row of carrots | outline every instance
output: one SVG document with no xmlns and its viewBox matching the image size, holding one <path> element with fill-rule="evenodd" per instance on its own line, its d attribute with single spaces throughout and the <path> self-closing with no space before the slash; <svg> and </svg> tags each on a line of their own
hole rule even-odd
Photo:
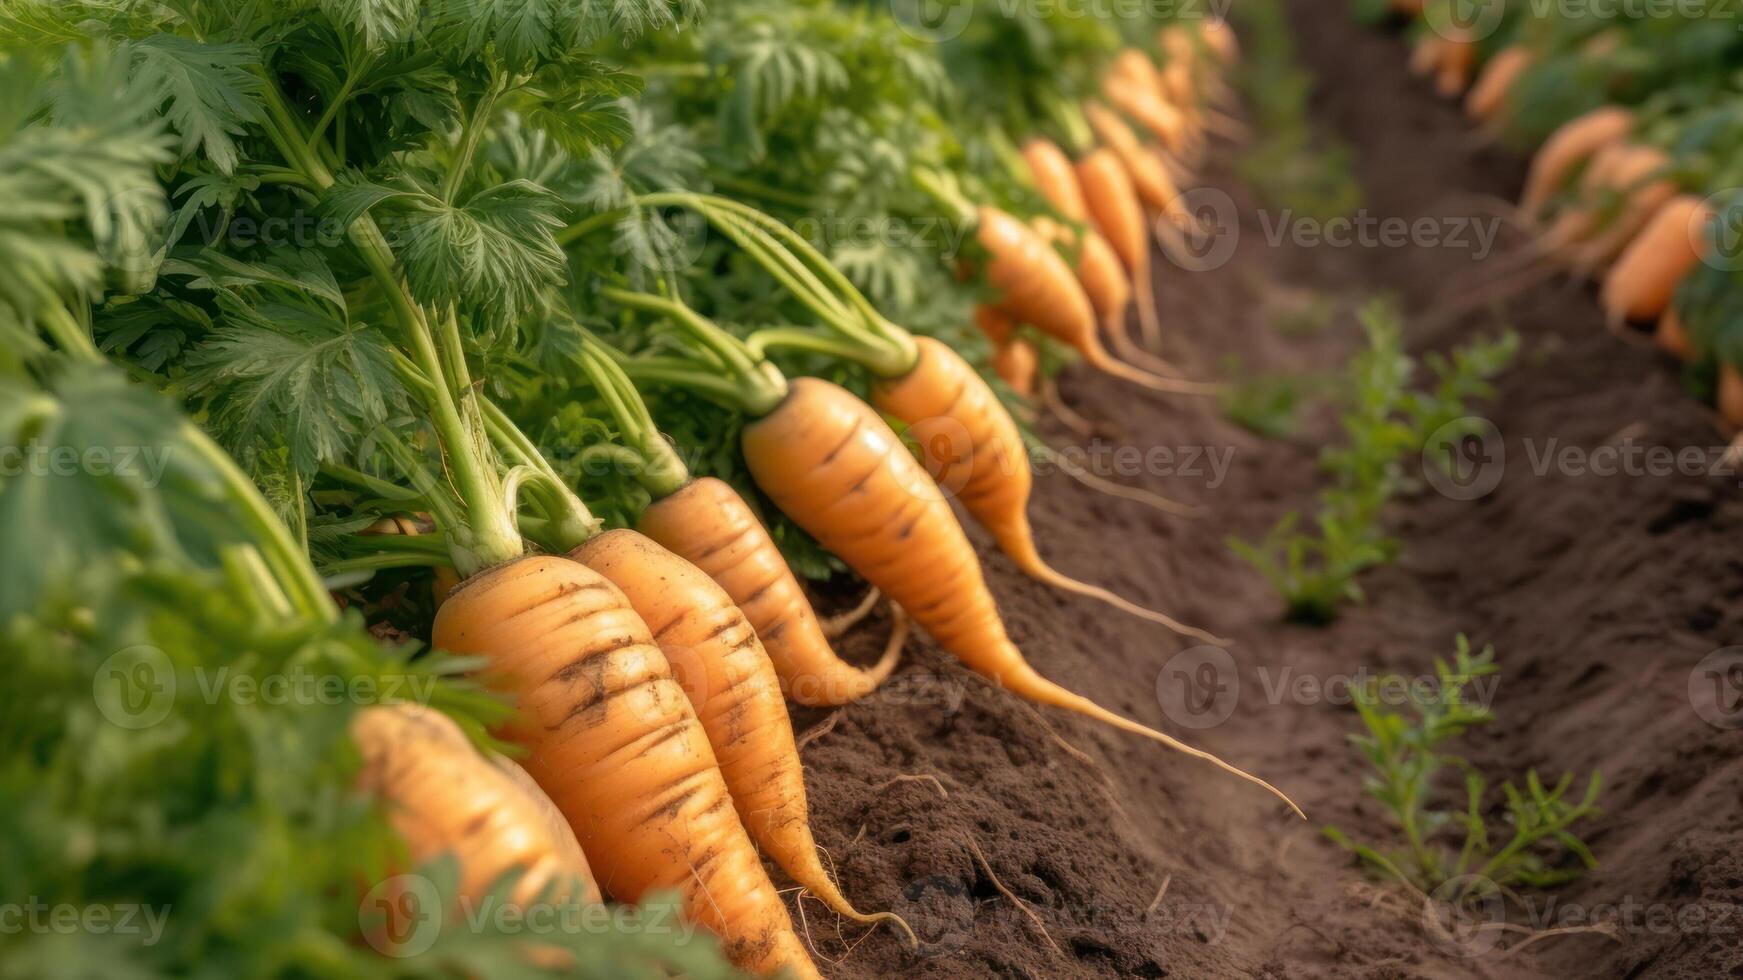
<svg viewBox="0 0 1743 980">
<path fill-rule="evenodd" d="M 1742 103 L 1733 78 L 1693 58 L 1681 66 L 1672 53 L 1682 44 L 1708 53 L 1716 66 L 1732 63 L 1740 51 L 1721 11 L 1660 18 L 1519 13 L 1488 38 L 1443 27 L 1421 30 L 1411 58 L 1412 71 L 1432 80 L 1441 96 L 1461 98 L 1467 115 L 1492 139 L 1538 142 L 1514 217 L 1532 235 L 1530 244 L 1496 270 L 1505 292 L 1559 271 L 1598 283 L 1601 305 L 1612 330 L 1645 327 L 1660 347 L 1715 380 L 1715 405 L 1727 426 L 1743 431 L 1743 372 L 1735 339 L 1736 313 L 1727 299 L 1739 293 L 1723 244 L 1734 224 L 1733 168 L 1728 156 L 1737 143 L 1736 107 Z M 1413 17 L 1424 14 L 1423 3 L 1403 3 L 1394 8 Z M 1556 118 L 1557 106 L 1584 104 L 1591 107 Z M 1566 97 L 1569 84 L 1587 86 L 1578 100 Z"/>
<path fill-rule="evenodd" d="M 760 860 L 764 854 L 843 917 L 912 931 L 891 911 L 860 911 L 840 890 L 818 856 L 787 702 L 837 706 L 870 695 L 895 667 L 908 617 L 964 664 L 1010 692 L 1165 743 L 1281 794 L 1268 784 L 1049 681 L 1029 665 L 1006 631 L 978 560 L 949 503 L 952 493 L 1025 573 L 1207 641 L 1217 638 L 1053 570 L 1041 558 L 1025 511 L 1033 480 L 1018 424 L 986 381 L 951 347 L 892 325 L 788 227 L 726 198 L 672 194 L 654 203 L 691 209 L 786 278 L 874 374 L 869 403 L 823 378 L 783 376 L 755 345 L 718 328 L 676 299 L 607 286 L 603 293 L 626 314 L 660 319 L 711 352 L 708 377 L 685 365 L 590 347 L 588 375 L 659 476 L 646 482 L 654 498 L 633 529 L 583 533 L 567 555 L 521 555 L 505 561 L 460 563 L 464 577 L 442 595 L 432 637 L 435 648 L 481 658 L 480 679 L 515 698 L 516 714 L 500 734 L 527 750 L 522 766 L 482 756 L 441 716 L 404 707 L 370 708 L 355 723 L 369 785 L 382 795 L 416 862 L 453 852 L 463 867 L 463 893 L 477 895 L 508 870 L 524 869 L 516 899 L 638 899 L 676 890 L 687 918 L 718 936 L 734 964 L 758 975 L 820 976 Z M 1097 139 L 1076 158 L 1042 138 L 1022 147 L 1035 186 L 1072 225 L 965 202 L 942 180 L 933 189 L 972 221 L 994 297 L 976 315 L 996 347 L 998 372 L 1018 391 L 1034 391 L 1036 353 L 1016 328 L 1025 325 L 1074 348 L 1096 369 L 1160 392 L 1210 394 L 1216 386 L 1189 380 L 1126 333 L 1126 315 L 1135 297 L 1144 341 L 1160 339 L 1149 271 L 1152 226 L 1168 248 L 1194 221 L 1179 199 L 1211 131 L 1232 132 L 1221 73 L 1238 55 L 1225 24 L 1168 27 L 1159 42 L 1170 56 L 1161 68 L 1136 49 L 1121 53 L 1102 82 L 1106 102 L 1082 107 Z M 637 385 L 687 387 L 741 409 L 748 418 L 738 444 L 751 477 L 777 508 L 895 604 L 897 626 L 885 657 L 864 669 L 843 661 L 764 524 L 728 483 L 686 473 L 641 405 Z M 945 449 L 925 433 L 938 424 L 966 434 L 966 444 Z M 885 420 L 906 426 L 907 442 Z"/>
</svg>

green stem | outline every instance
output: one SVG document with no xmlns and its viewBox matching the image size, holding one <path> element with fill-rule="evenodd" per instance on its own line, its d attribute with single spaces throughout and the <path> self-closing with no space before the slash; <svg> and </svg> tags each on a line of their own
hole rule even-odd
<svg viewBox="0 0 1743 980">
<path fill-rule="evenodd" d="M 753 417 L 759 418 L 773 411 L 786 395 L 785 379 L 776 375 L 769 383 L 750 388 L 722 377 L 717 373 L 682 361 L 633 358 L 620 362 L 627 376 L 639 381 L 684 388 Z M 780 381 L 777 388 L 773 383 L 774 379 Z"/>
<path fill-rule="evenodd" d="M 506 78 L 494 73 L 489 84 L 463 125 L 462 135 L 457 154 L 441 186 L 443 203 L 452 203 L 459 186 L 469 168 L 484 135 L 498 99 L 506 87 Z"/>
<path fill-rule="evenodd" d="M 813 202 L 806 196 L 784 190 L 759 182 L 744 179 L 725 174 L 709 174 L 709 180 L 718 188 L 807 211 L 812 207 Z"/>
<path fill-rule="evenodd" d="M 350 96 L 356 84 L 364 72 L 373 66 L 374 54 L 366 54 L 361 64 L 352 67 L 348 72 L 344 83 L 317 121 L 309 135 L 309 142 L 314 145 L 321 141 L 326 130 Z"/>
<path fill-rule="evenodd" d="M 690 474 L 682 460 L 660 432 L 645 404 L 622 368 L 593 341 L 588 339 L 583 346 L 581 364 L 591 383 L 604 401 L 617 423 L 621 437 L 637 458 L 639 465 L 630 472 L 657 500 L 675 492 L 688 482 Z"/>
<path fill-rule="evenodd" d="M 360 571 L 373 571 L 391 569 L 429 567 L 446 567 L 449 563 L 443 555 L 396 552 L 374 554 L 339 560 L 322 566 L 321 571 L 325 579 L 331 580 L 343 575 Z"/>
<path fill-rule="evenodd" d="M 770 348 L 786 348 L 802 350 L 854 362 L 862 362 L 867 352 L 863 346 L 846 339 L 819 334 L 802 328 L 785 327 L 758 330 L 746 339 L 746 346 L 759 357 L 764 356 Z"/>
<path fill-rule="evenodd" d="M 626 307 L 663 316 L 679 327 L 705 349 L 719 357 L 729 371 L 738 376 L 747 376 L 756 373 L 759 359 L 750 353 L 743 343 L 678 300 L 607 286 L 600 291 L 603 297 Z"/>
<path fill-rule="evenodd" d="M 577 240 L 601 228 L 606 227 L 618 221 L 631 212 L 631 208 L 620 208 L 597 213 L 570 225 L 557 232 L 554 236 L 559 246 L 565 248 Z"/>
</svg>

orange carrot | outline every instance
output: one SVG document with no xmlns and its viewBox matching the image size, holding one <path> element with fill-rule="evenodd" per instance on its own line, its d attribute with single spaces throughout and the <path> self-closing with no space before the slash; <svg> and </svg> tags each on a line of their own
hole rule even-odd
<svg viewBox="0 0 1743 980">
<path fill-rule="evenodd" d="M 574 829 L 603 889 L 618 901 L 635 902 L 654 891 L 679 891 L 686 918 L 718 935 L 729 958 L 740 968 L 765 976 L 784 968 L 801 977 L 820 978 L 733 807 L 706 733 L 645 624 L 612 583 L 574 560 L 543 556 L 523 558 L 476 575 L 450 595 L 436 616 L 432 643 L 439 648 L 485 658 L 485 682 L 514 696 L 519 710 L 503 733 L 530 750 L 525 766 L 556 803 Z"/>
<path fill-rule="evenodd" d="M 1037 188 L 1045 199 L 1064 216 L 1074 221 L 1082 222 L 1089 220 L 1088 207 L 1071 161 L 1057 145 L 1047 139 L 1038 137 L 1028 140 L 1021 149 Z"/>
<path fill-rule="evenodd" d="M 1140 327 L 1146 344 L 1153 349 L 1160 344 L 1161 333 L 1152 284 L 1145 215 L 1126 170 L 1112 150 L 1101 148 L 1087 154 L 1077 167 L 1080 185 L 1095 225 L 1131 274 L 1138 307 Z"/>
<path fill-rule="evenodd" d="M 1021 338 L 1014 338 L 996 349 L 993 365 L 995 372 L 1018 394 L 1026 398 L 1031 398 L 1035 395 L 1038 370 L 1038 355 L 1033 346 Z"/>
<path fill-rule="evenodd" d="M 894 635 L 878 663 L 868 668 L 858 668 L 837 657 L 798 581 L 760 520 L 734 489 L 717 478 L 705 477 L 692 480 L 676 492 L 656 501 L 644 511 L 637 528 L 651 539 L 701 569 L 730 596 L 752 625 L 773 665 L 785 697 L 809 707 L 838 706 L 870 695 L 892 672 L 901 658 L 900 632 Z"/>
<path fill-rule="evenodd" d="M 1282 796 L 1274 787 L 1164 734 L 1116 714 L 1043 678 L 1026 662 L 1005 631 L 974 552 L 943 494 L 876 411 L 837 385 L 817 378 L 793 378 L 786 397 L 775 410 L 745 426 L 741 439 L 745 461 L 756 482 L 784 513 L 910 613 L 940 644 L 969 667 L 1025 698 L 1065 709 L 1153 739 L 1206 760 Z"/>
<path fill-rule="evenodd" d="M 1466 98 L 1465 110 L 1469 118 L 1478 122 L 1487 122 L 1499 116 L 1510 93 L 1519 80 L 1535 63 L 1535 55 L 1530 48 L 1519 42 L 1505 48 L 1492 57 L 1484 67 Z"/>
<path fill-rule="evenodd" d="M 1093 229 L 1088 229 L 1080 242 L 1072 230 L 1043 217 L 1037 217 L 1032 223 L 1038 233 L 1051 244 L 1060 244 L 1077 255 L 1075 273 L 1090 301 L 1104 334 L 1113 342 L 1115 351 L 1122 359 L 1165 377 L 1180 377 L 1179 371 L 1170 363 L 1139 348 L 1126 331 L 1125 314 L 1132 301 L 1132 288 L 1118 257 L 1103 237 Z"/>
<path fill-rule="evenodd" d="M 1441 50 L 1440 57 L 1436 69 L 1436 90 L 1442 97 L 1453 98 L 1464 92 L 1470 84 L 1476 57 L 1476 43 L 1467 37 L 1462 36 L 1447 41 Z"/>
<path fill-rule="evenodd" d="M 1660 348 L 1685 361 L 1694 360 L 1696 353 L 1693 343 L 1675 308 L 1666 308 L 1658 320 L 1654 336 L 1655 340 Z"/>
<path fill-rule="evenodd" d="M 971 515 L 992 533 L 1001 550 L 1028 575 L 1055 587 L 1093 598 L 1186 635 L 1211 643 L 1224 643 L 1219 638 L 1127 600 L 1107 590 L 1075 580 L 1049 567 L 1039 554 L 1026 510 L 1034 479 L 1018 427 L 977 372 L 948 347 L 929 337 L 916 337 L 921 355 L 914 369 L 899 378 L 874 381 L 871 402 L 880 412 L 907 423 L 921 450 L 921 462 L 937 485 L 958 498 Z"/>
<path fill-rule="evenodd" d="M 460 871 L 458 897 L 481 900 L 506 873 L 521 873 L 509 898 L 521 906 L 538 900 L 598 902 L 600 897 L 579 843 L 543 792 L 512 762 L 484 758 L 449 717 L 434 709 L 404 703 L 366 708 L 354 717 L 350 732 L 362 758 L 360 785 L 383 800 L 391 826 L 406 843 L 410 859 L 421 864 L 447 852 L 457 858 Z"/>
<path fill-rule="evenodd" d="M 977 241 L 991 255 L 986 272 L 989 282 L 1000 292 L 999 309 L 1072 346 L 1092 365 L 1105 372 L 1154 390 L 1188 394 L 1215 394 L 1217 386 L 1158 377 L 1112 358 L 1100 344 L 1093 307 L 1062 257 L 1026 224 L 998 208 L 983 206 L 978 209 Z"/>
<path fill-rule="evenodd" d="M 1722 363 L 1719 369 L 1716 405 L 1722 418 L 1731 426 L 1743 428 L 1743 374 L 1731 363 Z"/>
<path fill-rule="evenodd" d="M 914 939 L 906 923 L 893 913 L 862 914 L 851 905 L 822 866 L 810 827 L 806 792 L 798 752 L 776 671 L 745 614 L 710 576 L 648 538 L 629 530 L 612 530 L 590 539 L 570 555 L 617 586 L 652 632 L 707 733 L 738 814 L 757 845 L 801 885 L 841 915 L 864 923 L 891 921 Z"/>
<path fill-rule="evenodd" d="M 1438 34 L 1431 31 L 1420 36 L 1413 46 L 1409 63 L 1409 72 L 1416 77 L 1427 77 L 1434 74 L 1443 59 L 1448 42 Z"/>
<path fill-rule="evenodd" d="M 1601 150 L 1626 138 L 1633 127 L 1635 117 L 1627 110 L 1612 106 L 1605 106 L 1578 117 L 1562 126 L 1545 142 L 1532 161 L 1520 202 L 1520 212 L 1527 220 L 1535 220 L 1551 196 L 1577 167 Z"/>
<path fill-rule="evenodd" d="M 1085 116 L 1102 144 L 1114 152 L 1124 167 L 1140 199 L 1147 207 L 1168 217 L 1171 221 L 1160 223 L 1158 230 L 1164 234 L 1164 245 L 1178 247 L 1178 242 L 1171 242 L 1169 235 L 1178 240 L 1180 230 L 1191 226 L 1194 220 L 1160 158 L 1144 147 L 1122 118 L 1104 106 L 1089 103 L 1084 106 Z"/>
<path fill-rule="evenodd" d="M 1674 198 L 1655 213 L 1645 228 L 1630 244 L 1606 277 L 1602 291 L 1602 301 L 1612 326 L 1631 321 L 1651 321 L 1664 313 L 1681 281 L 1701 260 L 1705 227 L 1712 214 L 1698 198 L 1684 194 Z"/>
<path fill-rule="evenodd" d="M 1200 20 L 1200 36 L 1209 49 L 1225 66 L 1232 66 L 1239 62 L 1241 53 L 1239 42 L 1232 28 L 1224 18 Z"/>
<path fill-rule="evenodd" d="M 1016 327 L 1009 315 L 998 308 L 987 304 L 977 304 L 973 311 L 973 318 L 976 325 L 996 347 L 1005 344 L 1011 339 Z"/>
</svg>

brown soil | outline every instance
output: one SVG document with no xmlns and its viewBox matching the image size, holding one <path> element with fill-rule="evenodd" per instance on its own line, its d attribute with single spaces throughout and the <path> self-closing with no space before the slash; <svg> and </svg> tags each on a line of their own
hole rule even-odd
<svg viewBox="0 0 1743 980">
<path fill-rule="evenodd" d="M 1014 638 L 1047 677 L 1275 781 L 1309 812 L 1304 824 L 1256 788 L 1161 747 L 999 692 L 924 643 L 878 696 L 835 713 L 800 712 L 801 728 L 834 725 L 804 748 L 815 825 L 850 897 L 864 909 L 898 909 L 928 942 L 916 955 L 887 932 L 846 928 L 814 901 L 801 909 L 825 971 L 833 977 L 1743 977 L 1743 731 L 1710 726 L 1690 705 L 1690 674 L 1706 654 L 1743 638 L 1743 497 L 1735 477 L 1538 474 L 1531 463 L 1543 445 L 1708 447 L 1724 443 L 1703 407 L 1680 391 L 1674 366 L 1646 346 L 1609 335 L 1587 287 L 1558 282 L 1515 297 L 1506 313 L 1526 345 L 1483 412 L 1505 437 L 1506 472 L 1493 492 L 1468 502 L 1426 492 L 1400 504 L 1391 520 L 1405 545 L 1401 560 L 1362 579 L 1369 598 L 1326 629 L 1281 625 L 1277 595 L 1225 546 L 1228 534 L 1257 537 L 1283 512 L 1312 504 L 1316 449 L 1336 430 L 1330 417 L 1311 418 L 1301 437 L 1265 441 L 1223 420 L 1214 404 L 1148 395 L 1078 369 L 1061 380 L 1066 396 L 1118 445 L 1204 448 L 1234 455 L 1226 479 L 1143 476 L 1150 488 L 1208 505 L 1209 517 L 1188 522 L 1090 492 L 1059 474 L 1040 478 L 1032 511 L 1043 550 L 1063 571 L 1105 584 L 1232 638 L 1233 713 L 1218 725 L 1194 729 L 1186 692 L 1205 676 L 1174 655 L 1193 646 L 1143 622 L 1028 581 L 973 532 Z M 1528 928 L 1579 924 L 1572 915 L 1624 916 L 1615 939 L 1589 933 L 1550 936 L 1512 955 L 1475 955 L 1424 933 L 1419 904 L 1369 877 L 1320 832 L 1329 823 L 1371 842 L 1396 842 L 1385 815 L 1360 790 L 1364 767 L 1345 740 L 1358 721 L 1341 697 L 1268 696 L 1284 680 L 1335 682 L 1359 671 L 1422 674 L 1461 631 L 1498 649 L 1497 722 L 1466 737 L 1469 758 L 1497 780 L 1602 769 L 1604 814 L 1583 834 L 1602 866 L 1580 882 L 1534 898 L 1538 923 L 1514 907 L 1507 921 Z M 1178 360 L 1205 375 L 1231 353 L 1264 370 L 1334 369 L 1358 340 L 1348 312 L 1312 336 L 1275 330 L 1278 311 L 1312 293 L 1333 296 L 1344 310 L 1384 292 L 1420 312 L 1478 282 L 1468 250 L 1270 247 L 1251 196 L 1227 177 L 1211 177 L 1239 203 L 1243 231 L 1233 260 L 1210 272 L 1168 271 L 1159 285 Z M 1399 40 L 1355 26 L 1341 7 L 1294 3 L 1301 55 L 1320 80 L 1315 122 L 1353 146 L 1370 213 L 1408 218 L 1473 214 L 1473 199 L 1517 193 L 1519 160 L 1477 147 L 1459 113 L 1407 78 Z M 1425 329 L 1436 317 L 1415 317 L 1414 347 L 1440 349 L 1495 329 L 1489 313 Z M 845 642 L 866 656 L 882 642 L 883 622 L 870 621 Z"/>
</svg>

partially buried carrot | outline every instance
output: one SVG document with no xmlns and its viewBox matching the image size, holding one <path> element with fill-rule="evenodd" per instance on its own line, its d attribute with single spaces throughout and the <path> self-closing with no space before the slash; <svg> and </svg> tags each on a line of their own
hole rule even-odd
<svg viewBox="0 0 1743 980">
<path fill-rule="evenodd" d="M 435 618 L 432 643 L 441 649 L 483 657 L 486 683 L 515 697 L 518 711 L 503 733 L 530 750 L 525 766 L 569 820 L 604 891 L 619 901 L 634 902 L 655 891 L 677 890 L 687 919 L 718 935 L 729 958 L 740 968 L 765 976 L 785 968 L 800 978 L 820 978 L 736 813 L 704 729 L 644 622 L 610 581 L 575 561 L 541 556 L 520 559 L 475 575 L 449 596 Z"/>
<path fill-rule="evenodd" d="M 1154 295 L 1145 215 L 1132 183 L 1117 155 L 1111 149 L 1099 148 L 1086 155 L 1077 165 L 1079 184 L 1094 224 L 1116 253 L 1131 276 L 1139 313 L 1140 329 L 1146 344 L 1153 349 L 1160 344 L 1161 333 Z"/>
<path fill-rule="evenodd" d="M 999 546 L 1026 574 L 1057 588 L 1093 598 L 1188 636 L 1212 643 L 1227 642 L 1103 589 L 1071 578 L 1050 567 L 1039 554 L 1026 511 L 1034 479 L 1018 427 L 980 376 L 948 347 L 929 337 L 916 337 L 921 354 L 916 367 L 901 378 L 876 380 L 872 387 L 872 404 L 881 412 L 907 423 L 921 450 L 921 461 L 936 484 L 957 497 L 972 516 L 992 533 Z"/>
<path fill-rule="evenodd" d="M 999 347 L 995 353 L 993 364 L 994 370 L 1015 393 L 1030 399 L 1035 395 L 1038 370 L 1038 354 L 1029 342 L 1021 338 L 1013 338 Z"/>
<path fill-rule="evenodd" d="M 1677 288 L 1688 273 L 1701 261 L 1706 225 L 1711 219 L 1711 212 L 1699 199 L 1687 194 L 1676 197 L 1662 207 L 1627 248 L 1605 278 L 1602 291 L 1602 301 L 1611 326 L 1619 326 L 1627 321 L 1653 321 L 1666 311 Z"/>
<path fill-rule="evenodd" d="M 803 772 L 777 674 L 752 625 L 727 593 L 705 573 L 648 538 L 629 530 L 612 530 L 587 541 L 570 555 L 615 584 L 647 625 L 675 673 L 708 736 L 738 814 L 758 846 L 800 884 L 841 915 L 865 923 L 889 921 L 915 940 L 906 923 L 893 913 L 861 914 L 844 896 L 821 864 L 810 826 Z"/>
<path fill-rule="evenodd" d="M 368 707 L 354 717 L 350 731 L 362 758 L 360 785 L 383 801 L 391 825 L 407 845 L 409 857 L 420 864 L 447 852 L 457 858 L 460 874 L 458 896 L 479 901 L 508 872 L 520 873 L 509 899 L 521 905 L 537 900 L 599 902 L 599 893 L 576 837 L 539 788 L 514 763 L 483 757 L 450 718 L 435 709 L 407 704 Z"/>
<path fill-rule="evenodd" d="M 876 411 L 840 387 L 818 378 L 797 378 L 777 408 L 746 425 L 741 438 L 745 461 L 757 483 L 782 511 L 902 607 L 945 648 L 973 670 L 1028 699 L 1059 707 L 1161 742 L 1253 782 L 1287 800 L 1276 788 L 1202 751 L 1110 711 L 1045 679 L 1028 664 L 1006 633 L 973 550 L 941 492 Z"/>
<path fill-rule="evenodd" d="M 1179 377 L 1179 371 L 1172 364 L 1141 349 L 1131 338 L 1126 328 L 1126 313 L 1132 302 L 1132 286 L 1117 255 L 1103 237 L 1091 227 L 1080 236 L 1070 229 L 1045 217 L 1036 217 L 1031 224 L 1049 244 L 1057 244 L 1076 254 L 1075 274 L 1090 301 L 1105 336 L 1113 343 L 1115 352 L 1124 360 L 1166 377 Z"/>
<path fill-rule="evenodd" d="M 1563 125 L 1546 141 L 1533 158 L 1519 206 L 1520 213 L 1526 220 L 1535 220 L 1554 192 L 1561 187 L 1576 168 L 1604 148 L 1625 139 L 1634 126 L 1634 116 L 1629 110 L 1605 105 Z"/>
<path fill-rule="evenodd" d="M 696 566 L 721 586 L 750 621 L 773 664 L 786 698 L 810 707 L 828 707 L 849 703 L 870 694 L 889 676 L 899 662 L 904 632 L 895 629 L 879 661 L 862 669 L 841 659 L 834 651 L 793 572 L 761 521 L 733 488 L 718 479 L 703 476 L 649 506 L 638 522 L 639 531 Z"/>
<path fill-rule="evenodd" d="M 1089 211 L 1070 159 L 1058 145 L 1044 138 L 1037 137 L 1029 140 L 1023 146 L 1022 152 L 1036 186 L 1044 198 L 1065 217 L 1080 222 L 1089 220 Z"/>
<path fill-rule="evenodd" d="M 1017 320 L 1028 323 L 1075 348 L 1094 368 L 1157 391 L 1206 395 L 1220 391 L 1216 385 L 1162 378 L 1112 358 L 1101 344 L 1093 307 L 1062 257 L 1028 225 L 996 207 L 983 206 L 978 209 L 977 241 L 990 255 L 986 276 L 1000 294 L 997 306 Z"/>
<path fill-rule="evenodd" d="M 1530 47 L 1516 43 L 1505 48 L 1493 56 L 1484 67 L 1466 97 L 1465 108 L 1468 117 L 1475 121 L 1486 122 L 1499 116 L 1518 81 L 1534 64 L 1535 57 Z"/>
</svg>

